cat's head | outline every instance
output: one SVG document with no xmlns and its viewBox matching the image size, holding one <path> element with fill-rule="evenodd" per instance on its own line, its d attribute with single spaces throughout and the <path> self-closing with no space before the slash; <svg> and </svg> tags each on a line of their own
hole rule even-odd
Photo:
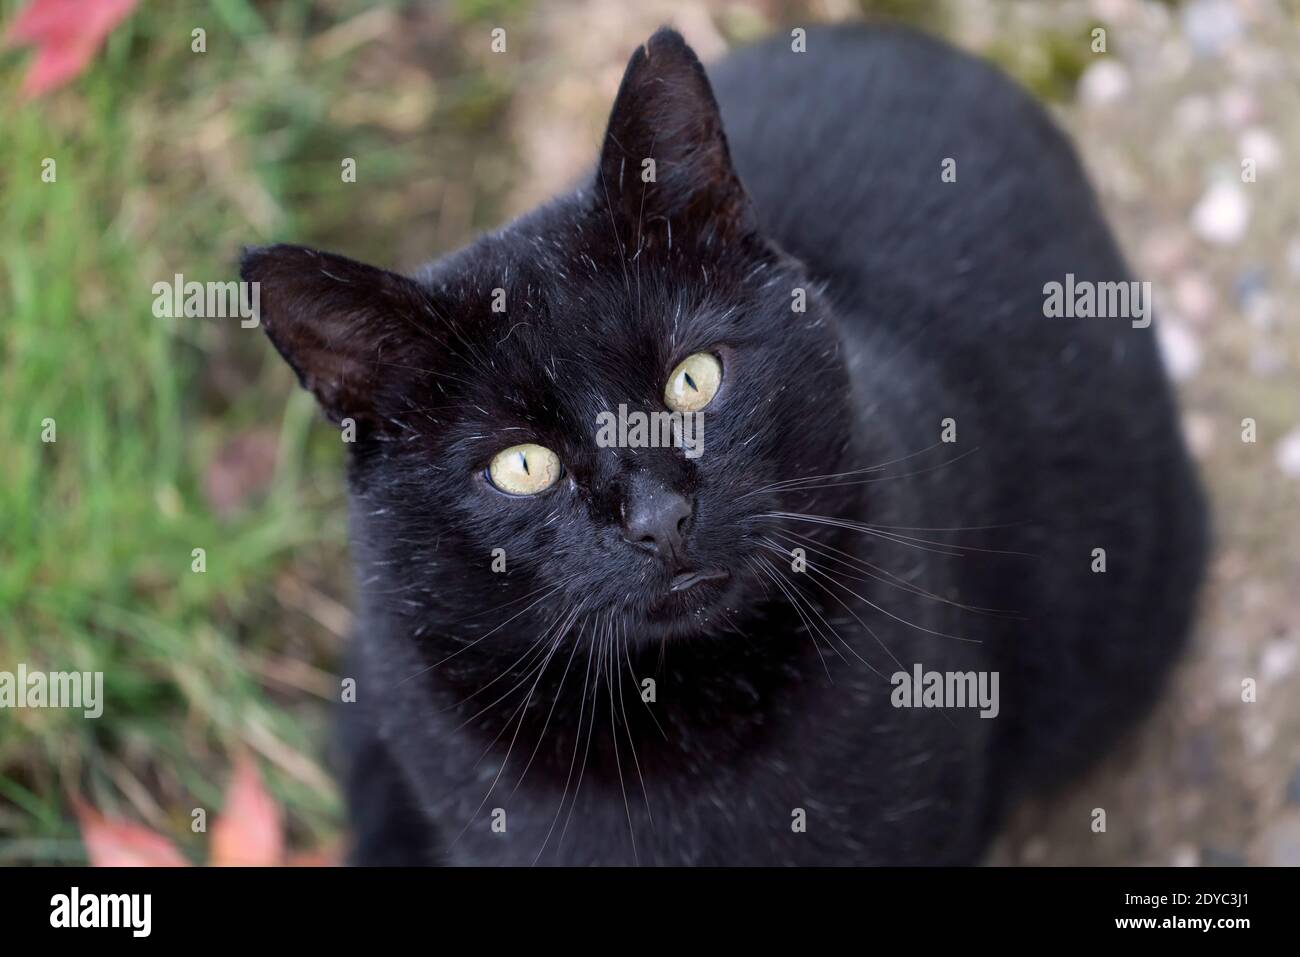
<svg viewBox="0 0 1300 957">
<path fill-rule="evenodd" d="M 533 642 L 542 626 L 585 623 L 651 638 L 716 633 L 739 621 L 768 585 L 761 564 L 774 558 L 766 537 L 780 482 L 840 471 L 849 441 L 848 382 L 830 309 L 806 270 L 767 239 L 731 161 L 719 111 L 700 61 L 677 33 L 662 29 L 632 57 L 611 114 L 598 166 L 581 188 L 408 278 L 330 254 L 287 245 L 248 250 L 242 264 L 243 279 L 260 283 L 261 320 L 271 340 L 334 422 L 355 428 L 351 467 L 354 545 L 363 583 L 421 634 L 496 630 L 497 643 Z M 676 410 L 693 415 L 664 431 L 664 415 Z"/>
</svg>

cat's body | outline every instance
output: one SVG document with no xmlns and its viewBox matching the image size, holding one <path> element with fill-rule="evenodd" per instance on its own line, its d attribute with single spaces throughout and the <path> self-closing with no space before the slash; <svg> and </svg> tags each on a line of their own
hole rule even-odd
<svg viewBox="0 0 1300 957">
<path fill-rule="evenodd" d="M 1078 774 L 1150 703 L 1187 632 L 1203 554 L 1203 508 L 1152 334 L 1124 319 L 1045 318 L 1046 282 L 1129 279 L 1071 150 L 1034 103 L 992 68 L 904 30 L 843 28 L 809 30 L 807 53 L 791 53 L 788 38 L 740 52 L 710 71 L 735 169 L 754 206 L 738 191 L 695 60 L 675 35 L 660 32 L 629 66 L 594 182 L 406 281 L 336 259 L 307 279 L 320 256 L 282 248 L 251 254 L 244 275 L 261 281 L 270 336 L 336 420 L 356 408 L 367 422 L 351 463 L 354 555 L 361 584 L 353 667 L 360 700 L 342 710 L 351 769 L 348 785 L 361 863 L 975 863 L 1010 799 Z M 705 415 L 704 456 L 692 463 L 677 450 L 594 448 L 595 416 L 622 403 L 653 409 L 664 377 L 685 352 L 714 349 L 728 377 Z M 731 578 L 664 599 L 669 572 L 629 543 L 629 513 L 663 493 L 690 503 L 680 546 L 692 567 L 724 567 Z M 495 448 L 526 440 L 550 445 L 564 464 L 566 478 L 531 501 L 508 499 L 465 478 Z M 999 675 L 996 718 L 976 709 L 895 707 L 892 674 L 923 670 Z M 356 346 L 346 315 L 382 324 L 375 302 L 404 317 Z M 311 299 L 328 305 L 307 334 L 277 311 Z M 503 317 L 486 306 L 497 287 L 511 305 Z M 643 186 L 643 158 L 657 158 L 657 179 Z M 492 548 L 502 548 L 508 571 L 492 572 Z"/>
</svg>

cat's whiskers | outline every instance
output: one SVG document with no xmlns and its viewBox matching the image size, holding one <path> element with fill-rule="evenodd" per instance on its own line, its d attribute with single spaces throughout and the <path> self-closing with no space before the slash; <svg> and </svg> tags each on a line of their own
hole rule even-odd
<svg viewBox="0 0 1300 957">
<path fill-rule="evenodd" d="M 453 374 L 444 370 L 436 370 L 418 366 L 414 366 L 371 358 L 365 360 L 368 364 L 393 368 L 414 372 L 439 379 L 447 379 L 471 386 L 476 385 L 474 381 Z"/>
<path fill-rule="evenodd" d="M 607 184 L 605 178 L 603 164 L 598 164 L 598 170 L 601 187 L 604 194 L 606 209 L 608 213 L 611 228 L 620 251 L 619 260 L 622 270 L 626 290 L 630 297 L 632 291 L 627 269 L 627 250 L 618 229 L 617 223 L 614 216 L 614 208 L 610 198 Z M 614 134 L 609 133 L 612 140 Z"/>
<path fill-rule="evenodd" d="M 561 847 L 580 797 L 581 789 L 585 775 L 585 770 L 589 760 L 591 744 L 594 738 L 594 730 L 597 708 L 601 691 L 601 681 L 605 666 L 607 647 L 603 642 L 597 642 L 595 667 L 596 681 L 593 690 L 592 709 L 582 767 L 580 767 L 573 800 L 560 835 L 557 846 Z M 624 791 L 624 803 L 627 808 L 626 795 Z"/>
<path fill-rule="evenodd" d="M 490 637 L 508 624 L 560 590 L 573 580 L 577 576 L 572 576 L 568 579 L 557 584 L 539 598 L 526 607 L 485 634 L 452 652 L 439 661 L 398 682 L 402 684 L 419 677 L 439 667 L 456 656 Z"/>
<path fill-rule="evenodd" d="M 790 521 L 803 521 L 816 525 L 829 525 L 833 528 L 841 528 L 849 532 L 860 532 L 885 541 L 953 558 L 962 558 L 962 553 L 982 553 L 992 555 L 1015 555 L 1022 558 L 1038 558 L 1026 551 L 1010 551 L 1002 549 L 987 549 L 973 545 L 955 545 L 950 542 L 939 542 L 892 532 L 886 532 L 860 521 L 833 518 L 828 515 L 811 515 L 806 512 L 763 512 L 754 518 L 765 519 L 786 519 Z"/>
<path fill-rule="evenodd" d="M 641 273 L 642 231 L 646 194 L 648 190 L 648 184 L 643 181 L 642 186 L 641 198 L 638 210 L 636 238 L 636 251 L 634 255 L 636 282 L 636 316 L 639 322 L 642 313 L 641 298 Z M 654 156 L 654 146 L 657 142 L 658 136 L 657 131 L 651 141 L 651 148 L 648 155 Z"/>
<path fill-rule="evenodd" d="M 631 641 L 627 639 L 625 622 L 624 633 L 624 641 L 622 647 L 628 674 L 632 681 L 633 687 L 639 689 L 636 676 L 633 669 L 630 652 Z M 646 712 L 665 741 L 669 740 L 657 717 L 647 701 L 638 693 L 635 697 L 641 701 Z M 662 666 L 662 659 L 659 664 Z"/>
<path fill-rule="evenodd" d="M 935 443 L 927 448 L 875 465 L 848 471 L 806 476 L 782 480 L 750 491 L 739 497 L 742 498 L 767 492 L 791 490 L 785 486 L 795 486 L 808 482 L 814 482 L 825 479 L 841 478 L 870 472 L 879 471 L 892 465 L 926 453 L 938 447 L 941 443 Z"/>
<path fill-rule="evenodd" d="M 622 765 L 618 742 L 618 729 L 614 706 L 614 678 L 617 672 L 613 664 L 613 609 L 601 635 L 602 654 L 608 687 L 610 728 L 618 778 L 622 795 L 628 827 L 634 864 L 639 866 L 639 857 L 636 843 L 635 830 L 622 771 Z M 628 728 L 629 742 L 631 744 L 630 730 Z"/>
<path fill-rule="evenodd" d="M 545 585 L 495 606 L 487 609 L 475 612 L 452 621 L 449 625 L 460 624 L 478 617 L 496 612 L 515 604 L 543 591 L 549 590 L 553 592 L 557 588 L 565 587 L 576 578 L 576 574 L 553 586 Z"/>
<path fill-rule="evenodd" d="M 811 562 L 806 562 L 806 570 L 820 576 L 887 617 L 922 632 L 936 636 L 962 642 L 980 644 L 978 640 L 948 634 L 924 627 L 894 614 L 844 585 Z M 789 557 L 789 550 L 770 540 L 765 540 L 766 546 L 784 557 Z M 836 599 L 857 618 L 848 605 L 828 590 L 824 589 Z M 869 627 L 858 619 L 871 634 L 876 637 Z M 886 652 L 892 656 L 892 652 L 885 648 Z M 881 643 L 882 648 L 886 647 Z"/>
<path fill-rule="evenodd" d="M 905 672 L 906 669 L 899 660 L 875 633 L 852 609 L 849 605 L 837 596 L 832 593 L 819 582 L 813 582 L 837 600 L 845 609 L 876 641 L 880 646 L 893 661 L 900 672 Z M 873 667 L 854 652 L 855 656 L 869 668 L 883 679 L 889 680 L 892 685 L 893 681 L 885 678 L 886 676 Z M 875 609 L 883 612 L 891 617 L 896 617 L 885 611 L 872 603 L 868 600 L 850 591 L 850 593 L 862 600 Z M 940 712 L 949 725 L 955 727 L 953 720 L 946 712 Z M 964 639 L 953 636 L 942 636 L 945 637 L 950 637 L 956 640 L 977 643 L 981 643 L 972 639 Z M 779 552 L 786 554 L 779 546 L 774 546 L 773 543 L 768 542 L 768 547 L 776 547 Z M 812 564 L 809 563 L 806 570 L 814 570 Z M 823 575 L 836 584 L 833 578 Z M 930 632 L 933 634 L 940 634 L 936 632 Z M 841 588 L 845 587 L 840 585 Z"/>
<path fill-rule="evenodd" d="M 876 642 L 900 670 L 904 669 L 902 664 L 894 654 L 870 626 L 865 623 L 847 603 L 832 593 L 818 582 L 812 582 L 836 600 L 848 613 Z M 768 540 L 763 540 L 766 545 L 781 554 L 786 554 L 783 549 Z M 812 564 L 808 563 L 805 570 L 812 570 Z M 879 676 L 884 677 L 883 673 L 872 668 Z M 853 653 L 865 664 L 865 660 Z"/>
<path fill-rule="evenodd" d="M 575 726 L 577 730 L 574 736 L 574 748 L 564 787 L 552 822 L 532 863 L 535 866 L 544 853 L 564 807 L 577 759 L 577 753 L 582 738 L 581 727 L 587 704 L 587 690 L 590 683 L 593 661 L 593 652 L 591 644 L 587 643 L 588 660 L 580 703 L 580 710 Z M 582 644 L 580 632 L 579 643 Z M 594 716 L 594 703 L 592 708 Z"/>
<path fill-rule="evenodd" d="M 449 852 L 473 824 L 492 794 L 507 766 L 515 745 L 522 730 L 528 707 L 551 659 L 559 647 L 581 608 L 580 604 L 574 609 L 575 613 L 569 620 L 569 625 L 558 634 L 545 658 L 536 668 L 536 677 L 523 702 L 517 710 L 519 719 L 504 756 L 497 771 L 482 800 L 458 835 L 448 846 Z M 513 713 L 503 725 L 502 729 L 475 763 L 474 768 L 494 745 L 514 718 Z"/>
<path fill-rule="evenodd" d="M 440 710 L 439 714 L 459 708 L 504 677 L 514 675 L 521 666 L 525 666 L 524 671 L 515 684 L 494 701 L 453 729 L 459 731 L 470 724 L 487 711 L 493 708 L 521 687 L 533 674 L 532 660 L 541 656 L 547 646 L 546 642 L 552 630 L 568 613 L 562 609 L 518 659 L 511 666 L 499 670 L 495 676 L 456 703 Z M 570 623 L 563 627 L 572 627 Z"/>
<path fill-rule="evenodd" d="M 595 719 L 600 689 L 601 667 L 599 658 L 595 658 L 593 669 L 596 679 L 593 689 L 591 715 L 589 719 L 582 764 L 580 768 L 573 798 L 556 846 L 561 847 L 580 797 L 581 788 L 590 754 L 590 749 L 594 734 Z M 593 654 L 594 649 L 589 647 L 589 657 Z M 577 736 L 575 736 L 575 755 L 576 753 Z M 560 802 L 562 808 L 563 794 Z M 547 839 L 549 842 L 549 831 Z"/>
<path fill-rule="evenodd" d="M 807 631 L 829 680 L 831 673 L 818 641 L 818 636 L 825 637 L 820 630 L 804 613 L 803 609 L 799 603 L 797 592 L 788 589 L 776 571 L 768 568 L 768 563 L 764 556 L 758 555 L 756 559 L 759 563 L 758 568 L 776 587 L 785 597 L 802 621 Z M 830 639 L 826 637 L 827 645 L 843 659 L 843 655 L 831 644 Z"/>
<path fill-rule="evenodd" d="M 511 793 L 513 795 L 522 784 L 543 742 L 546 732 L 563 693 L 564 684 L 578 649 L 582 644 L 580 631 L 578 638 L 574 641 L 572 650 L 566 664 L 555 693 L 552 704 L 543 725 L 534 748 Z M 581 610 L 581 602 L 574 613 L 574 619 Z M 566 627 L 566 631 L 572 627 L 572 622 Z"/>
<path fill-rule="evenodd" d="M 890 650 L 875 634 L 873 630 L 862 621 L 860 617 L 856 615 L 848 605 L 842 601 L 840 602 L 854 619 L 874 638 L 881 647 L 894 661 L 900 670 L 905 670 Z M 854 656 L 871 671 L 884 680 L 888 680 L 885 675 L 860 656 L 857 652 L 845 643 L 846 645 Z M 815 607 L 811 601 L 805 595 L 805 601 L 807 601 L 810 607 Z M 945 714 L 944 717 L 952 725 L 952 719 Z M 773 569 L 772 574 L 777 575 L 780 571 Z M 761 557 L 765 564 L 768 564 L 766 557 Z M 791 587 L 797 591 L 797 588 L 791 582 Z M 836 633 L 836 637 L 839 638 L 838 633 Z M 844 643 L 842 638 L 840 638 L 841 642 Z M 839 600 L 837 596 L 831 596 L 836 598 Z M 813 583 L 817 585 L 821 583 Z M 823 666 L 825 662 L 823 658 Z M 783 556 L 785 554 L 782 550 Z"/>
<path fill-rule="evenodd" d="M 887 678 L 882 672 L 865 659 L 835 631 L 808 596 L 802 595 L 807 607 L 815 612 L 832 632 L 836 638 L 857 660 L 882 679 Z M 893 655 L 867 625 L 854 615 L 853 617 L 864 627 L 892 659 Z M 771 574 L 781 579 L 781 570 L 763 556 L 762 560 L 771 568 Z M 786 581 L 793 594 L 799 594 L 798 587 L 794 582 Z M 847 663 L 847 659 L 841 654 L 841 659 Z M 845 606 L 852 616 L 852 611 Z"/>
<path fill-rule="evenodd" d="M 774 530 L 772 534 L 780 536 L 792 547 L 811 549 L 830 561 L 866 573 L 869 578 L 917 596 L 927 598 L 969 612 L 983 615 L 1023 619 L 1017 612 L 965 604 L 931 592 L 865 560 L 820 541 L 814 537 L 791 530 Z M 868 580 L 856 576 L 846 575 L 850 579 L 864 581 Z"/>
<path fill-rule="evenodd" d="M 628 739 L 629 746 L 641 785 L 646 808 L 648 822 L 653 831 L 654 821 L 645 780 L 636 751 L 630 722 L 627 715 L 624 696 L 624 684 L 620 674 L 619 679 L 619 702 Z M 619 645 L 625 659 L 627 658 L 627 647 L 629 643 L 626 632 L 626 620 L 619 620 Z M 634 690 L 638 688 L 635 677 L 631 672 L 630 659 L 628 659 L 629 673 L 632 678 Z M 647 704 L 647 711 L 653 718 L 653 713 L 649 709 Z"/>
</svg>

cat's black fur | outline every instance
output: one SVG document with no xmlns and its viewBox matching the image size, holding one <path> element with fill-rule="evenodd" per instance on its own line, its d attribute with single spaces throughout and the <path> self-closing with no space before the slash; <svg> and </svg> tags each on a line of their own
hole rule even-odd
<svg viewBox="0 0 1300 957">
<path fill-rule="evenodd" d="M 349 466 L 353 545 L 360 590 L 354 664 L 359 702 L 343 706 L 357 862 L 618 863 L 968 863 L 978 861 L 1001 813 L 1016 795 L 1075 778 L 1145 710 L 1177 655 L 1189 627 L 1204 551 L 1204 508 L 1152 333 L 1123 319 L 1045 319 L 1045 282 L 1130 278 L 1070 146 L 1036 103 L 990 66 L 907 30 L 863 27 L 810 29 L 804 54 L 783 37 L 727 57 L 706 75 L 678 34 L 662 30 L 631 58 L 596 171 L 577 189 L 407 279 L 324 253 L 282 246 L 247 251 L 242 275 L 261 284 L 262 318 L 269 336 L 333 420 L 358 423 Z M 705 414 L 704 455 L 690 461 L 677 449 L 597 448 L 597 413 L 618 408 L 662 410 L 664 382 L 677 361 L 698 350 L 722 356 L 725 382 Z M 730 570 L 731 580 L 667 601 L 668 563 L 624 540 L 623 513 L 668 489 L 692 502 L 683 563 Z M 889 676 L 916 663 L 930 670 L 1000 672 L 1000 715 L 892 707 Z M 492 455 L 524 441 L 558 452 L 564 479 L 534 499 L 503 496 L 483 476 Z M 866 523 L 855 529 L 769 514 L 776 511 Z M 811 570 L 793 572 L 789 547 L 803 544 Z M 956 159 L 957 182 L 941 181 L 944 158 Z M 792 310 L 794 289 L 807 289 L 807 311 Z M 644 158 L 656 160 L 656 182 L 641 180 Z M 490 570 L 496 548 L 505 550 L 507 573 Z M 1095 548 L 1106 549 L 1106 572 L 1093 573 Z M 493 289 L 505 289 L 505 312 L 492 311 Z M 946 418 L 955 422 L 956 442 L 940 442 Z"/>
</svg>

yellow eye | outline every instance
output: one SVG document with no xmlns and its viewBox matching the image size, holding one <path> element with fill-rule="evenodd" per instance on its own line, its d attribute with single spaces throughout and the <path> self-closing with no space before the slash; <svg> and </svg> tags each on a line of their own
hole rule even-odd
<svg viewBox="0 0 1300 957">
<path fill-rule="evenodd" d="M 544 447 L 534 444 L 522 444 L 507 448 L 493 457 L 488 469 L 490 481 L 501 491 L 515 495 L 535 495 L 554 484 L 561 475 L 561 464 L 555 453 Z"/>
<path fill-rule="evenodd" d="M 710 403 L 718 391 L 721 380 L 722 368 L 719 360 L 709 353 L 700 352 L 690 355 L 673 370 L 665 387 L 665 401 L 670 410 L 687 413 L 699 411 Z"/>
</svg>

